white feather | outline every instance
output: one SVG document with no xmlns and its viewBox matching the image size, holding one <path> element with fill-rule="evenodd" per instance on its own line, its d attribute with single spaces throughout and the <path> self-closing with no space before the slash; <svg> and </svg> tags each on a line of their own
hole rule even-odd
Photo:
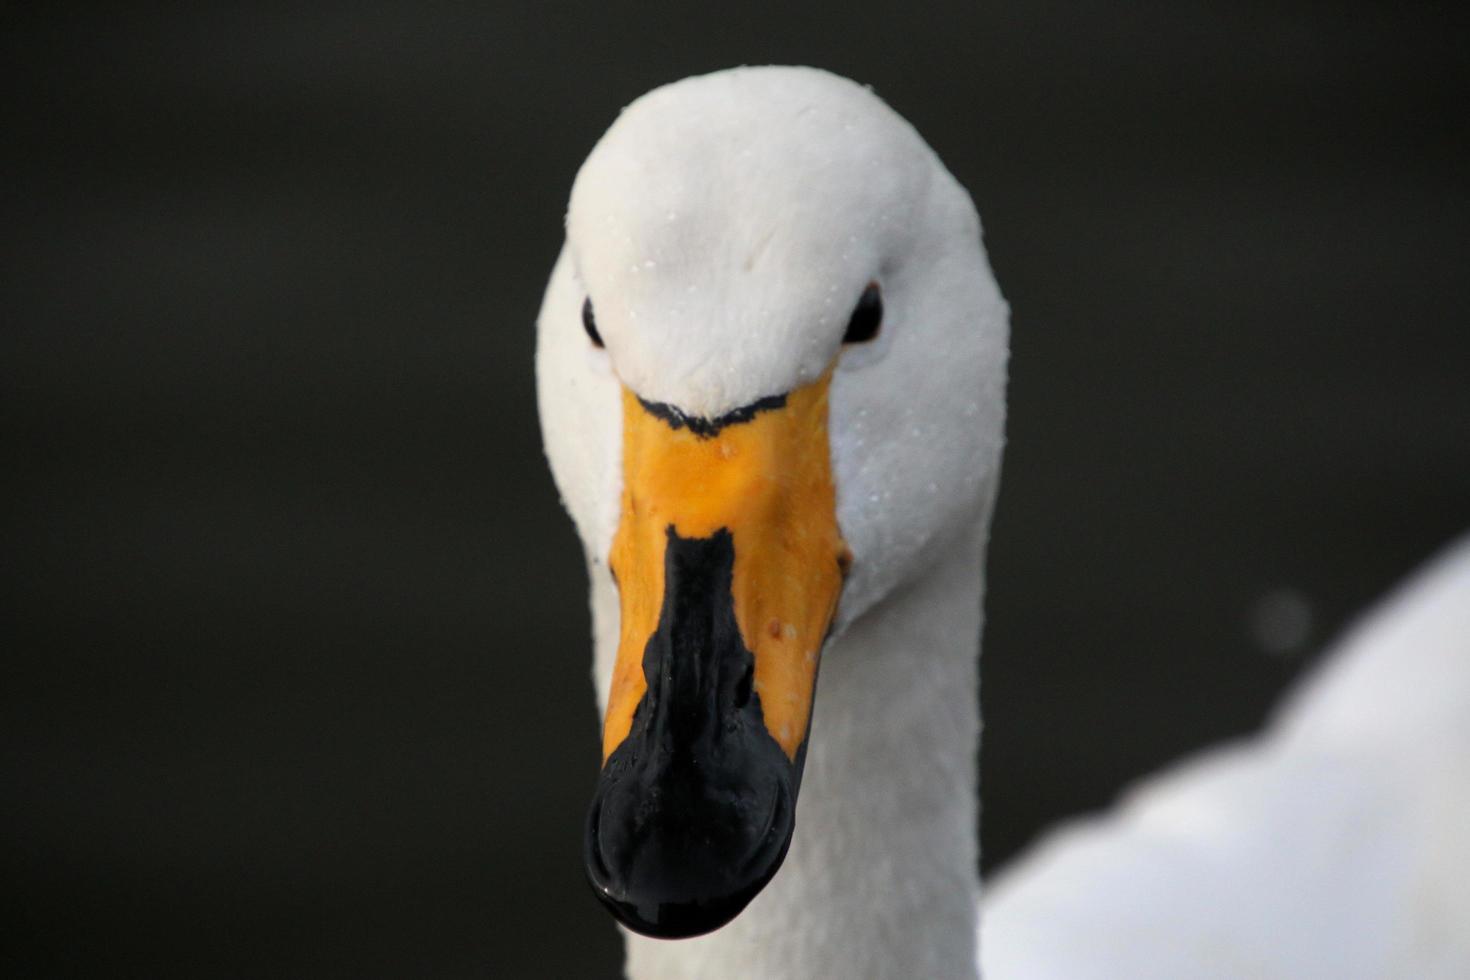
<svg viewBox="0 0 1470 980">
<path fill-rule="evenodd" d="M 544 435 L 554 476 L 585 545 L 592 584 L 596 691 L 605 705 L 620 612 L 606 562 L 620 497 L 620 383 L 646 398 L 710 417 L 817 377 L 836 357 L 830 425 L 839 522 L 856 558 L 823 663 L 792 850 L 780 874 L 737 920 L 712 935 L 673 943 L 627 936 L 632 978 L 976 977 L 977 650 L 982 558 L 1003 444 L 1008 315 L 987 263 L 970 199 L 910 126 L 865 88 L 812 68 L 746 68 L 686 80 L 652 92 L 628 107 L 588 157 L 572 190 L 567 244 L 552 275 L 540 318 L 536 373 Z M 985 959 L 997 980 L 1170 977 L 1470 977 L 1470 835 L 1461 829 L 1470 803 L 1470 545 L 1361 631 L 1264 737 L 1197 760 L 1138 789 L 1115 815 L 1066 829 L 1004 875 L 987 907 Z M 868 281 L 881 283 L 886 311 L 878 342 L 843 350 L 839 344 L 852 305 Z M 579 319 L 590 296 L 606 351 L 592 347 Z"/>
<path fill-rule="evenodd" d="M 1057 831 L 989 885 L 984 921 L 984 958 L 988 975 L 998 978 L 1338 978 L 1462 978 L 1470 975 L 1470 543 L 1468 537 L 1398 591 L 1351 632 L 1259 737 L 1197 757 L 1135 788 L 1113 813 Z"/>
</svg>

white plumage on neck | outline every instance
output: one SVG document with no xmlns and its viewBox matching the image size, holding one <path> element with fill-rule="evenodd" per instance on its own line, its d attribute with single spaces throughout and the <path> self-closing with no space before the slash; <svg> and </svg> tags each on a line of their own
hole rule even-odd
<svg viewBox="0 0 1470 980">
<path fill-rule="evenodd" d="M 808 980 L 815 977 L 925 977 L 962 979 L 976 976 L 978 695 L 975 641 L 980 627 L 981 543 L 973 533 L 965 536 L 921 580 L 910 584 L 852 626 L 824 657 L 795 835 L 785 864 L 774 880 L 733 923 L 707 936 L 671 942 L 627 934 L 627 974 L 635 980 Z"/>
</svg>

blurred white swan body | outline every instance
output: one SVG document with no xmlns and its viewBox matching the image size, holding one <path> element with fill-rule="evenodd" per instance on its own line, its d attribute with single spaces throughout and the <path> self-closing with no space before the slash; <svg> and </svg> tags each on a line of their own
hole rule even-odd
<svg viewBox="0 0 1470 980">
<path fill-rule="evenodd" d="M 605 706 L 618 637 L 618 593 L 606 566 L 620 498 L 620 388 L 709 417 L 813 380 L 835 362 L 829 423 L 839 522 L 855 557 L 822 663 L 793 842 L 784 867 L 738 919 L 711 935 L 674 942 L 626 935 L 630 978 L 964 978 L 977 976 L 977 669 L 982 559 L 1003 444 L 1008 313 L 990 272 L 969 198 L 909 126 L 864 88 L 814 69 L 766 68 L 723 72 L 666 86 L 630 106 L 589 158 L 574 188 L 567 243 L 549 283 L 539 323 L 537 374 L 543 429 L 554 476 L 585 545 L 592 588 L 597 693 Z M 1470 822 L 1470 669 L 1466 647 L 1470 550 L 1442 568 L 1438 592 L 1371 627 L 1261 743 L 1230 751 L 1143 790 L 1118 817 L 1060 838 L 1002 878 L 988 907 L 984 959 L 994 980 L 1040 977 L 1435 977 L 1468 963 L 1470 853 L 1455 820 Z M 848 349 L 839 344 L 849 304 L 869 280 L 882 283 L 886 316 L 877 342 Z M 589 344 L 578 314 L 593 287 L 606 351 Z"/>
<path fill-rule="evenodd" d="M 1445 980 L 1470 976 L 1470 539 L 1466 537 L 1421 571 L 1350 631 L 1259 737 L 1204 754 L 1133 789 L 1112 814 L 1061 829 L 989 883 L 983 921 L 983 961 L 994 979 L 1335 978 Z"/>
</svg>

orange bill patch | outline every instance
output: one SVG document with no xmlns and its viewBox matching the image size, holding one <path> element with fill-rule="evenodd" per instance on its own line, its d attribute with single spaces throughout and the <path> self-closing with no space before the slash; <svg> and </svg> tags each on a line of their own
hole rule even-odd
<svg viewBox="0 0 1470 980">
<path fill-rule="evenodd" d="M 820 653 L 839 598 L 848 553 L 837 523 L 828 434 L 829 373 L 779 399 L 762 400 L 752 411 L 720 425 L 695 424 L 646 404 L 625 388 L 623 395 L 623 488 L 620 519 L 609 559 L 620 594 L 621 623 L 619 645 L 604 726 L 604 762 L 629 734 L 635 713 L 645 694 L 644 651 L 657 627 L 664 602 L 665 551 L 670 527 L 682 538 L 708 538 L 723 529 L 730 533 L 735 548 L 730 590 L 741 639 L 754 658 L 754 685 L 767 731 L 793 762 L 807 733 Z"/>
</svg>

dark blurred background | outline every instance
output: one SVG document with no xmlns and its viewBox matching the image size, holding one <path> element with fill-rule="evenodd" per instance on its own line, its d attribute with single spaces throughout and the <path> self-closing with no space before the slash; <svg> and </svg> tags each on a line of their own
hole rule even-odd
<svg viewBox="0 0 1470 980">
<path fill-rule="evenodd" d="M 0 848 L 8 927 L 0 967 L 8 977 L 614 977 L 620 942 L 581 879 L 579 831 L 598 758 L 583 567 L 541 456 L 532 387 L 533 324 L 575 168 L 622 105 L 657 83 L 737 63 L 814 63 L 869 83 L 920 129 L 978 200 L 996 273 L 1015 310 L 1010 443 L 991 556 L 984 680 L 985 866 L 995 867 L 1057 818 L 1106 805 L 1127 781 L 1201 745 L 1256 729 L 1281 692 L 1352 615 L 1468 523 L 1470 444 L 1466 21 L 1459 4 L 1230 2 L 871 3 L 190 5 L 182 9 L 42 7 L 4 12 L 3 291 L 4 572 Z"/>
</svg>

